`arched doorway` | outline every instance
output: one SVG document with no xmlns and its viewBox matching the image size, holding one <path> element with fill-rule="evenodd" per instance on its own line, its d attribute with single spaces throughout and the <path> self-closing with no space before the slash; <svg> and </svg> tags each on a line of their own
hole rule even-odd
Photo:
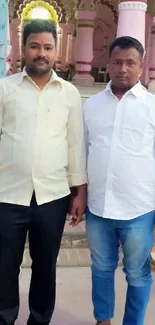
<svg viewBox="0 0 155 325">
<path fill-rule="evenodd" d="M 113 5 L 110 4 L 110 1 L 106 0 L 102 0 L 98 1 L 98 0 L 94 1 L 96 5 L 96 16 L 94 21 L 93 44 L 93 51 L 92 70 L 92 74 L 96 82 L 105 82 L 105 76 L 107 76 L 106 72 L 107 68 L 108 61 L 109 55 L 108 51 L 110 43 L 115 39 L 116 32 L 117 28 L 117 13 Z"/>
</svg>

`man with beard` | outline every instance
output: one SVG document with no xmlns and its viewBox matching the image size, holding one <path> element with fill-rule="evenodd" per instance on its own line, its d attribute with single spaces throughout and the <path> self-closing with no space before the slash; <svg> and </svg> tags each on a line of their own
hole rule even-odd
<svg viewBox="0 0 155 325">
<path fill-rule="evenodd" d="M 27 325 L 44 325 L 49 324 L 55 306 L 55 289 L 56 263 L 70 199 L 70 188 L 75 187 L 77 195 L 73 198 L 70 207 L 70 213 L 72 217 L 71 223 L 74 227 L 79 222 L 85 210 L 86 194 L 86 173 L 82 115 L 81 110 L 81 100 L 80 95 L 76 88 L 71 84 L 58 77 L 52 69 L 56 58 L 57 33 L 55 24 L 49 21 L 39 20 L 33 20 L 25 26 L 23 34 L 23 58 L 26 66 L 22 72 L 0 80 L 0 325 L 13 325 L 18 316 L 19 302 L 18 276 L 22 260 L 27 231 L 29 236 L 30 255 L 32 260 L 32 274 L 29 295 L 29 305 L 30 313 Z"/>
</svg>

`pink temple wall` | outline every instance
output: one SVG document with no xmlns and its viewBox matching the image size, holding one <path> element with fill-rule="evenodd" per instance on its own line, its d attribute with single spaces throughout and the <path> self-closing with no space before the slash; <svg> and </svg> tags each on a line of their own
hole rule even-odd
<svg viewBox="0 0 155 325">
<path fill-rule="evenodd" d="M 112 11 L 109 7 L 105 5 L 99 4 L 98 7 L 94 24 L 93 43 L 93 53 L 94 57 L 92 61 L 92 67 L 95 68 L 105 67 L 108 63 L 108 48 L 110 44 L 115 38 L 117 28 L 114 15 Z"/>
<path fill-rule="evenodd" d="M 94 20 L 93 43 L 93 59 L 90 58 L 92 64 L 92 68 L 99 69 L 97 68 L 105 67 L 108 63 L 108 49 L 111 42 L 115 39 L 117 31 L 117 23 L 116 25 L 114 14 L 111 9 L 106 5 L 98 4 L 98 6 Z M 60 61 L 61 69 L 65 70 L 70 62 L 71 60 L 74 65 L 76 57 L 76 50 L 74 54 L 72 49 L 67 47 L 70 46 L 71 48 L 71 43 L 75 50 L 75 38 L 72 37 L 72 42 L 68 45 L 67 46 L 68 34 L 68 28 L 67 24 L 59 24 L 62 32 L 62 36 L 61 38 L 62 44 L 59 44 L 58 58 Z M 144 64 L 144 71 L 141 79 L 143 84 L 147 85 L 149 81 L 149 64 L 151 43 L 151 32 L 152 18 L 147 12 L 146 17 L 146 35 L 145 39 L 146 47 L 146 52 Z M 21 44 L 20 33 L 18 31 L 20 24 L 20 20 L 16 19 L 11 22 L 11 32 L 12 54 L 12 58 L 16 67 L 16 62 L 21 56 Z M 90 19 L 89 11 L 86 18 L 86 12 L 84 12 L 84 19 Z M 85 51 L 89 51 L 89 42 L 85 46 Z M 13 72 L 15 72 L 16 68 L 13 63 Z M 74 27 L 72 28 L 71 36 L 73 34 Z M 72 59 L 70 58 L 72 55 Z"/>
<path fill-rule="evenodd" d="M 141 79 L 142 83 L 146 86 L 148 85 L 149 81 L 149 65 L 150 57 L 151 39 L 151 29 L 152 25 L 153 17 L 147 13 L 146 14 L 146 21 L 145 38 L 145 53 L 144 66 L 143 73 Z"/>
</svg>

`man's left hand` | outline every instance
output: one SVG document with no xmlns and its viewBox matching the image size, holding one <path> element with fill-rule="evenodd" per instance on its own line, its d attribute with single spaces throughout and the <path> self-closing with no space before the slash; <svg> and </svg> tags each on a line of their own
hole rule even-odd
<svg viewBox="0 0 155 325">
<path fill-rule="evenodd" d="M 77 189 L 77 195 L 71 198 L 71 202 L 70 206 L 69 213 L 71 216 L 70 225 L 74 227 L 80 222 L 83 220 L 83 216 L 85 212 L 86 206 L 86 186 L 83 186 L 83 185 Z"/>
</svg>

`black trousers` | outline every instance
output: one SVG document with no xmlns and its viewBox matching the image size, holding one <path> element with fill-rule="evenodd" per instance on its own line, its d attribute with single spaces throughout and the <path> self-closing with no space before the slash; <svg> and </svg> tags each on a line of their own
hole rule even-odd
<svg viewBox="0 0 155 325">
<path fill-rule="evenodd" d="M 38 206 L 36 202 L 35 195 L 33 195 L 30 206 L 28 207 L 17 205 L 4 203 L 0 203 L 0 325 L 13 325 L 18 316 L 19 306 L 19 290 L 18 277 L 22 260 L 27 233 L 28 233 L 29 239 L 30 255 L 32 259 L 32 273 L 29 294 L 29 305 L 30 313 L 28 321 L 28 325 L 44 325 L 49 323 L 52 316 L 55 304 L 55 297 L 56 263 L 61 241 L 63 231 L 69 204 L 69 196 Z"/>
</svg>

